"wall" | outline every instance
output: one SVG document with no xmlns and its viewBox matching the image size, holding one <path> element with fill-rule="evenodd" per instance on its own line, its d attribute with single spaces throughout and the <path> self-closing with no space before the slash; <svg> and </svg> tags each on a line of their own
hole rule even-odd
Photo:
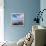
<svg viewBox="0 0 46 46">
<path fill-rule="evenodd" d="M 4 41 L 4 10 L 3 5 L 4 7 L 3 3 L 3 0 L 0 0 L 0 42 Z"/>
<path fill-rule="evenodd" d="M 46 27 L 46 19 L 45 21 L 46 17 L 46 11 L 44 11 L 42 16 L 44 20 L 43 19 L 43 23 L 41 20 L 40 25 L 42 25 Z M 41 0 L 40 3 L 40 7 L 41 11 L 44 9 L 46 9 L 46 5 L 44 4 L 46 4 L 46 0 Z"/>
<path fill-rule="evenodd" d="M 25 36 L 31 29 L 34 17 L 36 17 L 35 11 L 36 12 L 38 12 L 40 9 L 40 0 L 4 0 L 4 36 L 5 40 L 10 41 L 17 41 L 21 38 Z M 17 12 L 21 12 L 19 13 L 23 12 L 24 14 L 24 26 L 12 26 L 11 23 L 11 13 L 16 13 Z"/>
</svg>

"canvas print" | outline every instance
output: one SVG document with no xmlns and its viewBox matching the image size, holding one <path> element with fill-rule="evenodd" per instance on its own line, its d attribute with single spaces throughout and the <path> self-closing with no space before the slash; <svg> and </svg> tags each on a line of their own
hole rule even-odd
<svg viewBox="0 0 46 46">
<path fill-rule="evenodd" d="M 10 13 L 12 14 L 11 19 L 12 26 L 13 25 L 24 25 L 24 13 Z"/>
</svg>

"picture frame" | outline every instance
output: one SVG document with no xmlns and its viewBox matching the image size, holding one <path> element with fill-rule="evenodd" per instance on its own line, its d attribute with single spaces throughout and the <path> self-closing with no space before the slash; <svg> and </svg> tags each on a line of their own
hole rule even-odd
<svg viewBox="0 0 46 46">
<path fill-rule="evenodd" d="M 11 13 L 11 24 L 14 25 L 18 26 L 19 25 L 24 26 L 24 13 Z"/>
</svg>

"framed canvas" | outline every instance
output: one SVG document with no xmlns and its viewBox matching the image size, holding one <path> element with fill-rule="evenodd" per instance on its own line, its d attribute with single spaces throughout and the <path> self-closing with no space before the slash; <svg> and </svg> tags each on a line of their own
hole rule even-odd
<svg viewBox="0 0 46 46">
<path fill-rule="evenodd" d="M 14 25 L 24 25 L 24 13 L 11 13 L 11 24 Z"/>
</svg>

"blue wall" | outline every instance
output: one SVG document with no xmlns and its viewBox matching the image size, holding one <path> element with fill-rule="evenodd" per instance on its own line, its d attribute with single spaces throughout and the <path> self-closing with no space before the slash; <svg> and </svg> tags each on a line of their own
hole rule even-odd
<svg viewBox="0 0 46 46">
<path fill-rule="evenodd" d="M 43 23 L 41 20 L 40 25 L 41 25 L 46 27 L 46 11 L 44 11 L 42 16 L 43 18 Z M 46 0 L 41 0 L 40 3 L 40 10 L 43 11 L 41 10 L 46 9 L 46 5 L 44 4 L 46 4 Z"/>
<path fill-rule="evenodd" d="M 21 38 L 25 36 L 31 29 L 33 22 L 34 17 L 36 17 L 35 11 L 36 13 L 37 9 L 39 12 L 40 6 L 40 0 L 4 0 L 4 36 L 5 40 L 10 41 L 17 41 Z M 15 12 L 19 12 L 22 13 L 20 12 L 24 13 L 24 26 L 12 26 L 11 23 L 11 13 L 17 13 Z"/>
</svg>

